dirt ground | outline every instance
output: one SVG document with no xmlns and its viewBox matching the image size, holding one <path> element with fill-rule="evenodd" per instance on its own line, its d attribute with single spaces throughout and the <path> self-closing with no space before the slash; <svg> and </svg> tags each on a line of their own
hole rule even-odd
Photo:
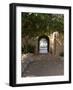
<svg viewBox="0 0 73 90">
<path fill-rule="evenodd" d="M 28 77 L 28 76 L 32 77 L 35 76 L 33 77 L 38 76 L 53 76 L 64 75 L 64 60 L 59 57 L 53 56 L 50 54 L 36 54 L 38 55 L 30 54 L 26 54 L 25 56 L 25 54 L 22 56 L 21 67 L 22 65 L 21 69 L 22 73 L 21 74 L 22 77 Z"/>
</svg>

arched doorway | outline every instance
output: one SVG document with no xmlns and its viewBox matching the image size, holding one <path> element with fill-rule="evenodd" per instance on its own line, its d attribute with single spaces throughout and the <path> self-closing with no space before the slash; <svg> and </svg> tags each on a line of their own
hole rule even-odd
<svg viewBox="0 0 73 90">
<path fill-rule="evenodd" d="M 49 37 L 44 35 L 44 36 L 39 37 L 38 42 L 38 52 L 41 53 L 48 53 L 49 51 Z"/>
</svg>

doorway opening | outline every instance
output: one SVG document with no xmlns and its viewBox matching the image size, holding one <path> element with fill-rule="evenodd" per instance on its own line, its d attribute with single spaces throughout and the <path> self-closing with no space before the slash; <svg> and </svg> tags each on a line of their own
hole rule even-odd
<svg viewBox="0 0 73 90">
<path fill-rule="evenodd" d="M 44 35 L 44 36 L 39 37 L 38 42 L 38 52 L 41 53 L 48 53 L 49 51 L 49 37 Z"/>
</svg>

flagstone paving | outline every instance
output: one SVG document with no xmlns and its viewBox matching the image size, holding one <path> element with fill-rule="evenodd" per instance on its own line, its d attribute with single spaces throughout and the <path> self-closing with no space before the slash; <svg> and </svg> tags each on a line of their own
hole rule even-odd
<svg viewBox="0 0 73 90">
<path fill-rule="evenodd" d="M 64 60 L 59 57 L 53 56 L 50 54 L 42 54 L 38 55 L 28 54 L 27 55 L 23 55 L 21 63 L 22 63 L 21 67 L 22 65 L 22 71 L 21 69 L 22 73 L 22 77 L 28 77 L 31 76 L 29 77 L 38 76 L 53 76 L 64 75 Z"/>
</svg>

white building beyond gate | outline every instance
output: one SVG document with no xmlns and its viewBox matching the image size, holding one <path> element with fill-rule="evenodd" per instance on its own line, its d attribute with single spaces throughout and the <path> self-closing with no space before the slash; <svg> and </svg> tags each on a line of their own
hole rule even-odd
<svg viewBox="0 0 73 90">
<path fill-rule="evenodd" d="M 48 47 L 47 49 L 48 44 L 47 40 L 44 38 L 43 37 L 40 41 L 39 48 L 39 53 L 48 53 Z"/>
</svg>

